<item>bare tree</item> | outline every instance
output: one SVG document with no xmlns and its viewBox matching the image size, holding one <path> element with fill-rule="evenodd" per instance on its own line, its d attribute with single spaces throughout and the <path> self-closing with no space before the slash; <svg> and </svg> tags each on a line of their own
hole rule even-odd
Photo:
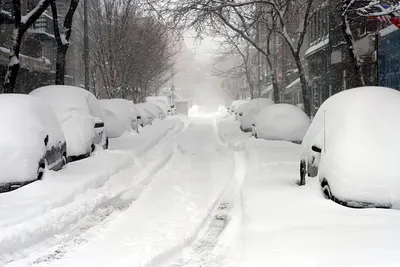
<svg viewBox="0 0 400 267">
<path fill-rule="evenodd" d="M 341 6 L 342 14 L 341 12 L 342 23 L 341 27 L 343 35 L 347 44 L 350 60 L 354 69 L 355 77 L 355 86 L 365 86 L 365 81 L 363 76 L 362 67 L 363 62 L 361 58 L 357 52 L 355 48 L 355 39 L 350 26 L 351 16 L 349 13 L 353 11 L 353 8 L 355 8 L 356 0 L 342 0 Z M 354 16 L 354 11 L 353 14 Z"/>
<path fill-rule="evenodd" d="M 25 33 L 35 22 L 42 14 L 54 0 L 40 0 L 38 4 L 29 12 L 25 15 L 22 14 L 21 5 L 21 0 L 13 0 L 13 13 L 12 15 L 14 23 L 14 29 L 12 39 L 12 44 L 10 49 L 9 62 L 5 78 L 4 85 L 4 93 L 13 93 L 16 81 L 20 67 L 20 62 L 19 58 L 22 39 Z"/>
<path fill-rule="evenodd" d="M 225 26 L 222 27 L 216 28 L 214 30 L 216 35 L 223 37 L 225 39 L 220 43 L 220 47 L 215 53 L 220 55 L 217 61 L 214 65 L 214 75 L 228 77 L 233 79 L 238 78 L 244 77 L 248 86 L 250 94 L 250 98 L 254 99 L 255 79 L 254 74 L 252 70 L 254 66 L 253 65 L 251 59 L 251 45 L 247 41 L 243 40 L 241 36 L 236 33 L 231 31 Z M 236 61 L 233 67 L 224 70 L 220 69 L 216 66 L 219 63 L 228 61 L 229 60 L 234 60 Z"/>
<path fill-rule="evenodd" d="M 70 45 L 70 40 L 72 29 L 72 24 L 74 15 L 79 3 L 79 0 L 70 0 L 70 6 L 66 15 L 65 16 L 62 29 L 60 29 L 59 24 L 59 18 L 57 8 L 55 1 L 51 1 L 51 6 L 53 21 L 54 34 L 57 45 L 56 70 L 56 74 L 55 83 L 58 85 L 63 85 L 65 82 L 65 74 L 66 56 L 68 49 Z"/>
<path fill-rule="evenodd" d="M 171 22 L 173 26 L 191 27 L 200 33 L 206 31 L 212 24 L 220 21 L 247 41 L 259 51 L 263 56 L 269 57 L 266 49 L 260 45 L 257 41 L 254 31 L 261 16 L 265 14 L 263 10 L 268 10 L 276 16 L 277 26 L 274 30 L 282 38 L 289 48 L 297 67 L 301 84 L 305 112 L 310 115 L 311 111 L 310 107 L 308 81 L 306 76 L 304 66 L 300 54 L 302 48 L 309 23 L 313 15 L 313 0 L 264 0 L 242 1 L 232 0 L 228 1 L 216 0 L 189 0 L 184 2 L 175 0 L 154 1 L 148 0 L 149 4 L 153 7 L 163 12 L 171 14 Z M 301 23 L 295 31 L 289 27 L 288 16 L 296 15 Z M 261 4 L 261 12 L 255 12 Z"/>
</svg>

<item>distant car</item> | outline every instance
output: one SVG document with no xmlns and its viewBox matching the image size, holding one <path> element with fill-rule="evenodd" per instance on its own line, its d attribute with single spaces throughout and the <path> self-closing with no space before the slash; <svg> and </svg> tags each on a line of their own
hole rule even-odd
<svg viewBox="0 0 400 267">
<path fill-rule="evenodd" d="M 268 98 L 258 98 L 252 100 L 248 103 L 245 105 L 244 109 L 241 113 L 241 115 L 239 112 L 240 127 L 242 131 L 247 132 L 251 132 L 252 130 L 252 125 L 254 122 L 259 112 L 264 108 L 270 105 L 274 105 L 274 101 Z"/>
<path fill-rule="evenodd" d="M 55 115 L 52 110 L 45 102 L 38 98 L 26 95 L 2 94 L 0 98 L 0 193 L 10 191 L 21 187 L 37 180 L 41 179 L 46 168 L 56 171 L 62 168 L 67 162 L 67 152 L 66 141 L 60 125 Z"/>
<path fill-rule="evenodd" d="M 237 101 L 233 101 L 230 107 L 229 109 L 228 107 L 229 112 L 234 114 L 238 107 L 246 103 L 248 103 L 248 101 L 244 100 L 235 100 Z"/>
<path fill-rule="evenodd" d="M 95 149 L 97 144 L 105 149 L 108 148 L 108 138 L 105 133 L 104 116 L 103 110 L 94 95 L 88 91 L 78 87 L 70 86 L 53 85 L 39 88 L 31 92 L 30 95 L 38 97 L 45 101 L 51 106 L 60 123 L 66 139 L 67 147 L 68 160 L 71 161 L 79 160 L 88 157 Z"/>
<path fill-rule="evenodd" d="M 234 110 L 235 118 L 235 119 L 240 121 L 240 119 L 243 115 L 243 112 L 246 107 L 248 103 L 249 102 L 245 103 L 235 106 Z"/>
<path fill-rule="evenodd" d="M 306 181 L 306 176 L 318 176 L 323 193 L 325 197 L 345 206 L 359 208 L 400 208 L 400 168 L 399 159 L 400 143 L 399 139 L 400 133 L 400 92 L 392 89 L 379 87 L 362 87 L 343 91 L 327 99 L 319 109 L 302 143 L 302 150 L 300 162 L 300 185 L 304 185 Z"/>
<path fill-rule="evenodd" d="M 260 138 L 270 140 L 282 140 L 297 143 L 301 143 L 311 123 L 310 118 L 299 108 L 293 105 L 282 103 L 268 106 L 262 109 L 257 116 L 253 128 L 253 134 L 256 138 Z"/>
<path fill-rule="evenodd" d="M 102 107 L 111 111 L 117 116 L 124 126 L 126 131 L 138 131 L 138 127 L 141 123 L 141 115 L 140 111 L 136 108 L 134 103 L 132 101 L 124 99 L 103 99 L 98 101 Z"/>
<path fill-rule="evenodd" d="M 142 122 L 141 126 L 144 127 L 147 125 L 151 125 L 153 120 L 154 120 L 154 116 L 149 112 L 142 106 L 142 103 L 137 103 L 139 104 L 135 104 L 136 108 L 137 108 L 141 115 L 141 122 Z"/>
</svg>

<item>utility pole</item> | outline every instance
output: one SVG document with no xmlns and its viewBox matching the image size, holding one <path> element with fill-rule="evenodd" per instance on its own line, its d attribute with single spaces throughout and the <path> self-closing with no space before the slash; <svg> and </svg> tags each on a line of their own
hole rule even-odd
<svg viewBox="0 0 400 267">
<path fill-rule="evenodd" d="M 175 95 L 174 91 L 175 93 L 174 77 L 174 67 L 172 67 L 172 81 L 171 90 L 172 94 L 171 99 L 172 102 L 171 105 L 175 105 Z"/>
<path fill-rule="evenodd" d="M 84 17 L 84 54 L 85 82 L 85 88 L 86 90 L 90 90 L 89 86 L 89 47 L 88 28 L 88 5 L 87 0 L 85 0 L 83 1 Z"/>
</svg>

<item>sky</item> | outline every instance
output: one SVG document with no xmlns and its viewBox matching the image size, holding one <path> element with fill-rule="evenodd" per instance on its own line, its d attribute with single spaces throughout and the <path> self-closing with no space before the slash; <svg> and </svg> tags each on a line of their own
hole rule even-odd
<svg viewBox="0 0 400 267">
<path fill-rule="evenodd" d="M 215 51 L 218 47 L 218 41 L 213 39 L 209 37 L 205 37 L 200 41 L 195 39 L 195 38 L 190 36 L 186 36 L 184 39 L 189 49 L 191 49 L 193 53 L 194 57 L 195 60 L 204 61 L 212 60 L 211 59 L 214 53 L 212 52 Z"/>
</svg>

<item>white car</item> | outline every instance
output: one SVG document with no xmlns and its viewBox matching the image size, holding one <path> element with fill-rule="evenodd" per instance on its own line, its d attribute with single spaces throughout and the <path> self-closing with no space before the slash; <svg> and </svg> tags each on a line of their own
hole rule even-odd
<svg viewBox="0 0 400 267">
<path fill-rule="evenodd" d="M 388 208 L 400 208 L 400 168 L 399 159 L 400 143 L 399 139 L 400 133 L 400 92 L 392 89 L 379 87 L 362 87 L 344 91 L 337 94 L 325 101 L 318 111 L 302 143 L 302 152 L 300 162 L 300 185 L 304 185 L 306 181 L 306 175 L 319 177 L 320 184 L 325 197 L 345 206 L 361 208 L 373 207 Z"/>
<path fill-rule="evenodd" d="M 52 170 L 56 171 L 62 168 L 67 162 L 67 152 L 66 141 L 60 125 L 55 115 L 50 107 L 43 100 L 27 95 L 5 94 L 0 95 L 0 189 L 0 193 L 13 190 L 35 181 L 41 179 L 46 168 Z"/>
<path fill-rule="evenodd" d="M 233 101 L 229 109 L 230 114 L 231 113 L 235 113 L 237 109 L 240 106 L 246 103 L 248 103 L 248 101 L 244 100 L 237 100 Z"/>
<path fill-rule="evenodd" d="M 105 131 L 108 138 L 117 138 L 121 136 L 122 136 L 125 131 L 125 128 L 123 122 L 111 111 L 107 109 L 103 109 L 104 113 L 104 117 L 103 117 L 105 125 Z"/>
<path fill-rule="evenodd" d="M 282 140 L 297 143 L 301 143 L 311 123 L 310 118 L 299 108 L 293 105 L 282 103 L 280 104 L 270 105 L 261 110 L 257 116 L 253 128 L 253 134 L 256 138 L 260 138 L 270 140 Z"/>
<path fill-rule="evenodd" d="M 98 101 L 102 107 L 111 111 L 117 116 L 124 126 L 126 131 L 138 131 L 138 127 L 141 123 L 141 115 L 140 111 L 136 108 L 134 103 L 132 101 L 124 99 L 103 99 Z"/>
<path fill-rule="evenodd" d="M 42 99 L 51 106 L 60 123 L 66 139 L 67 147 L 68 161 L 74 161 L 88 157 L 95 149 L 96 145 L 102 146 L 105 150 L 108 146 L 108 138 L 105 133 L 104 116 L 103 110 L 94 95 L 88 91 L 78 87 L 60 85 L 47 86 L 36 89 L 29 94 L 38 97 Z"/>
<path fill-rule="evenodd" d="M 245 104 L 244 110 L 240 113 L 239 114 L 239 118 L 241 125 L 240 127 L 242 131 L 247 132 L 251 132 L 252 130 L 252 125 L 255 121 L 256 117 L 261 110 L 266 107 L 274 104 L 274 101 L 268 98 L 258 98 L 250 101 L 249 103 Z"/>
<path fill-rule="evenodd" d="M 166 118 L 166 115 L 161 108 L 157 105 L 153 103 L 139 103 L 138 106 L 143 109 L 150 114 L 154 118 L 161 119 L 161 120 Z"/>
</svg>

